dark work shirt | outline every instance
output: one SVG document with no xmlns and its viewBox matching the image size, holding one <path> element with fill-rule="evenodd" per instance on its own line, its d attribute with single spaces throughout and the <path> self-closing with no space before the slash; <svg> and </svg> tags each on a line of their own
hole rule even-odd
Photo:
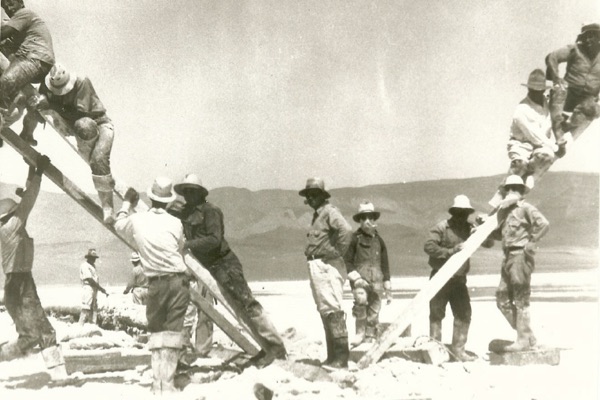
<svg viewBox="0 0 600 400">
<path fill-rule="evenodd" d="M 186 245 L 192 252 L 195 257 L 206 267 L 212 266 L 216 261 L 230 252 L 230 248 L 224 237 L 224 217 L 220 208 L 208 202 L 202 204 L 194 207 L 186 206 L 183 211 L 182 219 L 186 241 Z"/>
</svg>

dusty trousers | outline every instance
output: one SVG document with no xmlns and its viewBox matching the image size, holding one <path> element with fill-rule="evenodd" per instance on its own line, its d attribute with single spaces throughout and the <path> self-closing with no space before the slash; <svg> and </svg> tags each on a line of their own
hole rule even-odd
<svg viewBox="0 0 600 400">
<path fill-rule="evenodd" d="M 471 321 L 472 311 L 467 285 L 467 281 L 466 276 L 454 276 L 446 283 L 438 293 L 434 296 L 430 302 L 430 312 L 429 317 L 430 321 L 441 321 L 445 318 L 447 306 L 449 302 L 454 318 L 468 323 Z M 433 278 L 434 273 L 430 274 Z"/>
<path fill-rule="evenodd" d="M 43 349 L 52 346 L 56 345 L 56 335 L 54 329 L 48 320 L 41 304 L 31 272 L 7 273 L 4 290 L 6 309 L 14 322 L 18 337 L 17 344 L 20 350 L 24 353 L 38 345 Z"/>
<path fill-rule="evenodd" d="M 171 331 L 182 333 L 185 314 L 190 300 L 189 285 L 189 278 L 183 273 L 177 274 L 171 274 L 158 277 L 150 277 L 149 282 L 148 295 L 146 307 L 146 315 L 148 322 L 148 331 L 153 332 Z"/>
<path fill-rule="evenodd" d="M 52 66 L 36 59 L 29 59 L 24 57 L 16 56 L 10 58 L 10 64 L 0 77 L 0 107 L 8 108 L 19 91 L 26 85 L 30 83 L 39 83 L 48 73 Z"/>
</svg>

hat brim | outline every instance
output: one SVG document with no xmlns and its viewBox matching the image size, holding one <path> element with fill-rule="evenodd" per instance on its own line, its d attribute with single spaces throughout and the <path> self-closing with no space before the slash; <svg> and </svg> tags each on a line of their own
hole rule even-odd
<svg viewBox="0 0 600 400">
<path fill-rule="evenodd" d="M 67 83 L 63 86 L 59 88 L 52 85 L 50 79 L 50 74 L 46 75 L 45 80 L 46 87 L 55 95 L 60 96 L 64 95 L 70 92 L 74 87 L 77 80 L 76 74 L 70 73 L 69 79 Z"/>
<path fill-rule="evenodd" d="M 476 210 L 470 207 L 466 208 L 460 207 L 450 207 L 448 210 L 449 213 L 452 213 L 452 210 L 469 210 L 470 213 L 476 212 L 474 211 Z"/>
<path fill-rule="evenodd" d="M 529 89 L 537 91 L 544 91 L 552 88 L 553 87 L 547 84 L 546 84 L 543 86 L 534 86 L 526 84 L 522 84 L 520 85 L 526 87 Z"/>
<path fill-rule="evenodd" d="M 183 195 L 183 191 L 187 189 L 189 189 L 200 190 L 203 194 L 205 198 L 209 193 L 207 189 L 200 185 L 191 183 L 180 183 L 174 185 L 174 191 L 178 194 Z"/>
<path fill-rule="evenodd" d="M 148 198 L 157 202 L 168 204 L 169 203 L 176 199 L 176 194 L 172 193 L 171 196 L 165 197 L 161 197 L 156 195 L 152 192 L 152 188 L 148 188 L 146 193 L 147 193 Z"/>
<path fill-rule="evenodd" d="M 306 188 L 299 191 L 299 195 L 303 197 L 306 197 L 306 193 L 311 190 L 316 190 L 320 191 L 325 194 L 325 198 L 327 199 L 331 197 L 331 195 L 325 190 L 323 190 L 319 188 Z"/>
<path fill-rule="evenodd" d="M 353 216 L 353 220 L 356 222 L 360 222 L 360 216 L 363 215 L 374 215 L 376 221 L 377 220 L 378 220 L 380 216 L 380 212 L 376 211 L 370 211 L 366 212 L 362 212 L 358 213 Z"/>
<path fill-rule="evenodd" d="M 10 209 L 4 213 L 0 215 L 0 219 L 1 219 L 15 211 L 18 205 L 18 203 L 13 205 L 12 205 Z"/>
</svg>

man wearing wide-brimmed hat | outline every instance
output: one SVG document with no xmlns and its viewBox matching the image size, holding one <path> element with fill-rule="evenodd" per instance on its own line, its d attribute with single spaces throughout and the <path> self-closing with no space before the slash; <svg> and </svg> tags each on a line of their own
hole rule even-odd
<svg viewBox="0 0 600 400">
<path fill-rule="evenodd" d="M 531 275 L 535 269 L 534 257 L 539 242 L 549 229 L 549 222 L 537 208 L 523 200 L 525 186 L 520 176 L 512 175 L 506 178 L 504 185 L 506 196 L 516 198 L 517 202 L 498 211 L 499 226 L 491 236 L 497 240 L 502 240 L 504 255 L 501 271 L 501 281 L 496 292 L 496 298 L 497 306 L 511 326 L 517 333 L 517 340 L 501 351 L 522 351 L 527 350 L 535 346 L 537 341 L 531 328 L 530 313 Z"/>
<path fill-rule="evenodd" d="M 547 78 L 553 81 L 554 87 L 551 94 L 550 107 L 554 132 L 559 143 L 564 141 L 563 136 L 566 132 L 570 132 L 573 138 L 577 138 L 591 123 L 595 119 L 600 116 L 600 107 L 597 103 L 600 90 L 600 23 L 584 23 L 578 36 L 575 44 L 571 44 L 556 50 L 546 56 Z M 566 72 L 564 78 L 560 77 L 559 64 L 566 63 Z M 572 116 L 563 115 L 563 112 L 572 112 Z"/>
<path fill-rule="evenodd" d="M 267 347 L 250 361 L 258 367 L 263 367 L 271 363 L 276 359 L 286 359 L 287 353 L 283 341 L 261 304 L 256 300 L 244 276 L 241 262 L 231 249 L 225 237 L 224 215 L 221 209 L 206 200 L 208 192 L 196 174 L 187 174 L 181 183 L 176 184 L 174 190 L 185 198 L 185 204 L 181 216 L 185 232 L 186 239 L 185 246 L 211 274 L 220 285 L 221 289 L 227 292 L 231 298 L 237 301 L 250 320 L 249 327 L 255 334 L 261 337 Z M 196 341 L 200 351 L 207 346 L 199 342 L 197 337 Z M 209 338 L 209 330 L 199 337 Z"/>
<path fill-rule="evenodd" d="M 364 202 L 359 205 L 358 212 L 353 216 L 353 220 L 361 225 L 358 230 L 353 233 L 351 243 L 344 257 L 347 272 L 352 285 L 355 296 L 352 313 L 355 318 L 356 336 L 353 344 L 357 345 L 363 342 L 370 343 L 375 341 L 382 299 L 385 294 L 388 304 L 392 301 L 390 273 L 387 248 L 376 228 L 376 222 L 380 216 L 380 212 L 375 210 L 374 205 L 370 202 Z M 367 296 L 357 296 L 356 289 L 361 288 L 366 291 Z"/>
<path fill-rule="evenodd" d="M 80 315 L 79 324 L 83 326 L 88 321 L 93 324 L 97 324 L 97 310 L 98 312 L 97 296 L 98 290 L 108 296 L 107 292 L 99 283 L 99 279 L 96 268 L 96 261 L 99 257 L 98 253 L 95 248 L 90 248 L 84 256 L 85 260 L 80 266 L 80 278 L 82 285 L 82 305 Z"/>
<path fill-rule="evenodd" d="M 29 215 L 33 208 L 40 190 L 42 174 L 49 163 L 49 159 L 43 155 L 37 162 L 37 168 L 30 166 L 26 186 L 19 204 L 10 198 L 0 199 L 0 243 L 3 270 L 6 276 L 4 291 L 6 308 L 14 323 L 18 336 L 17 340 L 0 345 L 0 361 L 6 361 L 25 356 L 27 352 L 38 345 L 42 350 L 42 355 L 50 374 L 53 379 L 64 379 L 67 375 L 61 349 L 57 344 L 55 331 L 47 318 L 40 301 L 32 274 L 34 247 L 33 239 L 29 236 L 26 230 L 26 225 Z"/>
<path fill-rule="evenodd" d="M 324 326 L 327 349 L 327 360 L 322 364 L 335 368 L 344 368 L 348 367 L 349 352 L 348 333 L 346 325 L 346 315 L 342 307 L 343 291 L 346 269 L 343 257 L 348 249 L 352 235 L 352 229 L 339 210 L 328 202 L 330 195 L 325 189 L 325 183 L 321 178 L 316 177 L 307 179 L 305 188 L 299 191 L 299 195 L 306 198 L 305 204 L 309 205 L 314 211 L 310 228 L 307 234 L 307 242 L 304 253 L 307 258 L 310 284 L 312 291 L 313 297 Z"/>
<path fill-rule="evenodd" d="M 93 182 L 98 194 L 104 215 L 104 222 L 109 223 L 113 222 L 113 195 L 114 181 L 111 173 L 110 158 L 114 137 L 114 126 L 88 77 L 80 77 L 60 64 L 55 64 L 41 84 L 39 90 L 40 96 L 30 101 L 32 107 L 38 109 L 49 109 L 54 111 L 62 117 L 75 134 L 78 151 L 90 165 Z M 35 145 L 33 133 L 38 123 L 38 114 L 30 108 L 24 118 L 21 137 Z"/>
<path fill-rule="evenodd" d="M 141 264 L 141 260 L 138 252 L 133 252 L 131 255 L 130 261 L 133 267 L 131 277 L 123 293 L 124 294 L 132 293 L 132 300 L 134 304 L 146 305 L 148 290 L 148 279 L 145 275 Z"/>
<path fill-rule="evenodd" d="M 442 324 L 448 303 L 450 303 L 454 319 L 452 342 L 452 353 L 458 361 L 472 361 L 477 358 L 464 352 L 472 315 L 469 292 L 467 286 L 467 274 L 470 268 L 470 259 L 465 263 L 431 300 L 429 317 L 430 325 L 430 336 L 438 341 L 442 341 Z M 452 255 L 462 250 L 463 244 L 470 236 L 474 226 L 467 218 L 475 211 L 466 195 L 457 195 L 448 211 L 451 217 L 440 222 L 430 229 L 427 240 L 424 246 L 424 251 L 428 254 L 431 271 L 430 280 Z M 490 238 L 483 243 L 483 247 L 491 247 L 494 240 Z"/>
<path fill-rule="evenodd" d="M 3 42 L 12 41 L 11 45 L 6 47 L 11 49 L 9 56 L 10 64 L 0 77 L 0 108 L 8 109 L 18 92 L 29 83 L 40 83 L 44 77 L 55 63 L 52 40 L 50 33 L 45 23 L 35 12 L 25 7 L 22 0 L 2 0 L 2 6 L 10 20 L 1 22 L 0 37 Z"/>
<path fill-rule="evenodd" d="M 151 390 L 156 394 L 175 391 L 174 380 L 180 354 L 184 344 L 183 329 L 184 317 L 190 300 L 189 279 L 182 253 L 184 237 L 181 221 L 167 212 L 167 205 L 177 197 L 172 190 L 172 181 L 165 177 L 158 177 L 147 191 L 147 195 L 151 202 L 151 208 L 145 212 L 131 212 L 140 199 L 138 194 L 133 188 L 127 189 L 122 207 L 116 215 L 115 230 L 137 247 L 144 273 L 148 277 L 149 285 L 146 312 L 148 323 L 148 329 L 151 334 L 148 345 L 153 354 L 151 359 L 154 381 Z"/>
<path fill-rule="evenodd" d="M 510 168 L 510 174 L 515 174 L 525 178 L 531 189 L 537 177 L 550 166 L 554 160 L 555 152 L 559 150 L 552 133 L 550 115 L 545 93 L 549 86 L 547 86 L 544 72 L 540 69 L 535 69 L 529 75 L 527 83 L 522 85 L 527 87 L 527 96 L 519 104 L 514 112 L 510 131 L 510 137 L 507 148 L 509 157 L 511 161 Z"/>
</svg>

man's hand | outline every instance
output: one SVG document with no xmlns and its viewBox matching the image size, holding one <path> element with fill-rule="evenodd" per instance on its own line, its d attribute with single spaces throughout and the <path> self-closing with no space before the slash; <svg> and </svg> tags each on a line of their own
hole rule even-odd
<svg viewBox="0 0 600 400">
<path fill-rule="evenodd" d="M 129 292 L 126 288 L 123 292 L 124 295 L 128 294 Z"/>
<path fill-rule="evenodd" d="M 535 254 L 537 250 L 537 244 L 534 242 L 528 242 L 524 247 L 524 252 L 527 254 L 532 256 L 535 255 Z"/>
<path fill-rule="evenodd" d="M 37 159 L 37 165 L 36 174 L 41 175 L 48 166 L 50 164 L 50 160 L 47 156 L 43 155 Z"/>
<path fill-rule="evenodd" d="M 457 253 L 461 251 L 464 247 L 464 243 L 459 243 L 451 249 L 451 253 L 452 255 Z"/>
<path fill-rule="evenodd" d="M 558 149 L 555 153 L 556 157 L 561 158 L 565 156 L 566 154 L 566 142 L 561 142 L 563 143 L 558 144 Z"/>
<path fill-rule="evenodd" d="M 131 207 L 135 207 L 138 204 L 139 200 L 139 195 L 137 191 L 133 188 L 129 187 L 131 188 L 128 188 L 124 196 L 124 200 L 125 202 L 129 202 L 131 205 Z"/>
<path fill-rule="evenodd" d="M 47 97 L 44 95 L 34 95 L 29 98 L 27 102 L 28 107 L 38 110 L 45 110 L 49 108 L 49 103 Z"/>
</svg>

